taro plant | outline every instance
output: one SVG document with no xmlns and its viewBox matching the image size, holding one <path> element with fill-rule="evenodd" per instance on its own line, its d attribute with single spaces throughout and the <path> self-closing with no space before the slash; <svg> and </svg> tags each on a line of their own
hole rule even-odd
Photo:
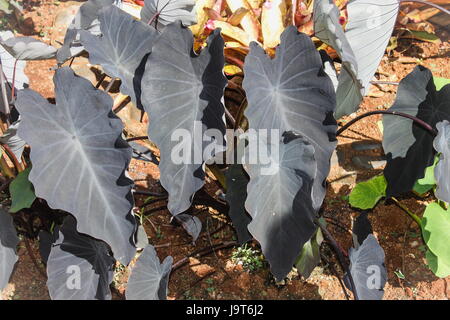
<svg viewBox="0 0 450 320">
<path fill-rule="evenodd" d="M 138 20 L 120 9 L 121 1 L 89 0 L 82 5 L 66 33 L 63 46 L 59 50 L 30 37 L 2 38 L 2 124 L 2 157 L 0 162 L 4 186 L 10 186 L 11 204 L 0 211 L 0 290 L 6 286 L 16 260 L 17 231 L 30 236 L 39 235 L 42 256 L 47 268 L 48 286 L 51 299 L 111 299 L 110 286 L 116 261 L 131 268 L 126 295 L 127 299 L 166 299 L 171 270 L 178 265 L 168 256 L 161 263 L 142 226 L 145 212 L 134 210 L 137 194 L 152 196 L 144 204 L 164 201 L 174 220 L 196 240 L 202 228 L 200 220 L 189 213 L 192 206 L 202 202 L 228 212 L 237 233 L 238 245 L 253 239 L 257 241 L 276 281 L 282 281 L 294 266 L 306 278 L 321 260 L 320 246 L 324 240 L 331 245 L 345 274 L 344 281 L 356 299 L 381 299 L 386 278 L 383 251 L 373 234 L 367 217 L 361 214 L 353 229 L 354 240 L 347 259 L 321 217 L 331 157 L 336 147 L 338 136 L 353 123 L 373 113 L 360 116 L 339 129 L 336 119 L 356 111 L 380 62 L 394 27 L 401 3 L 396 0 L 351 0 L 344 6 L 349 20 L 344 29 L 340 21 L 341 11 L 332 0 L 307 1 L 313 20 L 315 42 L 306 34 L 298 31 L 296 2 L 284 1 L 279 6 L 233 1 L 166 1 L 146 0 Z M 383 197 L 389 197 L 410 190 L 439 153 L 435 170 L 437 203 L 430 204 L 420 224 L 429 250 L 427 255 L 438 275 L 444 275 L 449 265 L 444 243 L 448 237 L 447 226 L 449 125 L 448 85 L 437 92 L 429 71 L 419 66 L 400 83 L 396 103 L 385 112 L 383 145 L 389 160 L 383 176 L 357 186 L 350 196 L 351 205 L 365 209 L 371 208 Z M 120 79 L 120 92 L 149 117 L 148 136 L 126 139 L 122 122 L 107 91 L 74 73 L 69 62 L 87 52 L 91 64 L 100 66 L 105 78 Z M 149 158 L 129 140 L 150 139 L 159 149 L 160 182 L 166 193 L 136 191 L 127 171 L 133 154 Z M 21 63 L 30 60 L 54 58 L 59 62 L 54 75 L 55 103 L 50 102 L 24 84 Z M 38 229 L 26 234 L 12 218 L 25 210 L 43 212 Z M 206 176 L 213 177 L 226 195 L 227 206 L 204 191 Z M 230 88 L 242 96 L 237 110 L 228 107 Z M 341 71 L 336 73 L 333 59 L 316 48 L 334 48 Z M 233 81 L 241 72 L 245 76 L 242 85 Z M 268 28 L 267 20 L 275 17 L 275 29 Z M 279 10 L 283 6 L 295 14 L 291 17 Z M 226 5 L 231 14 L 227 19 L 221 14 Z"/>
<path fill-rule="evenodd" d="M 450 105 L 448 101 L 450 92 L 450 84 L 443 84 L 441 79 L 437 83 L 428 69 L 418 66 L 400 82 L 396 99 L 392 107 L 385 111 L 371 113 L 383 113 L 383 148 L 387 156 L 387 163 L 382 175 L 377 176 L 367 181 L 359 183 L 352 191 L 349 197 L 350 203 L 353 207 L 366 210 L 374 208 L 381 198 L 389 199 L 395 203 L 407 213 L 417 224 L 421 228 L 423 240 L 427 247 L 426 256 L 429 268 L 439 277 L 447 277 L 450 273 L 449 267 L 450 262 L 446 244 L 448 240 L 447 226 L 449 226 L 450 216 L 447 211 L 449 198 L 448 142 L 448 135 L 450 112 Z M 434 194 L 435 200 L 428 203 L 422 217 L 413 212 L 399 201 L 396 197 L 411 191 L 420 196 L 426 196 L 429 192 Z M 356 118 L 354 122 L 368 114 Z"/>
</svg>

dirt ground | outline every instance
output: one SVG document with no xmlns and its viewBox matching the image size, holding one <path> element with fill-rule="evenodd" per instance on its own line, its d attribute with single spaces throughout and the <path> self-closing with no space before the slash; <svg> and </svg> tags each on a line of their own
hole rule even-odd
<svg viewBox="0 0 450 320">
<path fill-rule="evenodd" d="M 188 258 L 186 264 L 172 272 L 169 285 L 169 299 L 345 299 L 342 288 L 327 263 L 323 262 L 315 270 L 309 279 L 305 280 L 294 273 L 284 285 L 275 284 L 267 266 L 255 272 L 246 272 L 241 266 L 232 263 L 231 256 L 236 248 L 232 246 L 224 249 L 208 250 L 213 246 L 225 247 L 235 240 L 235 235 L 225 212 L 218 212 L 210 208 L 197 206 L 192 212 L 203 222 L 203 230 L 195 245 L 191 243 L 191 239 L 182 228 L 170 224 L 170 213 L 166 210 L 157 211 L 148 216 L 144 226 L 152 244 L 156 247 L 159 257 L 173 256 L 175 262 Z M 374 231 L 386 253 L 386 264 L 388 276 L 384 299 L 403 300 L 450 299 L 450 277 L 443 279 L 436 278 L 426 266 L 424 246 L 418 227 L 401 209 L 391 202 L 381 202 L 369 215 Z M 348 231 L 351 227 L 351 217 L 357 216 L 358 212 L 350 207 L 345 198 L 356 182 L 365 180 L 382 171 L 382 162 L 373 162 L 374 169 L 365 169 L 354 157 L 371 157 L 376 160 L 382 160 L 383 156 L 381 146 L 369 151 L 355 151 L 355 143 L 381 144 L 381 133 L 377 123 L 382 117 L 373 115 L 359 122 L 341 136 L 329 179 L 327 195 L 322 211 L 328 222 L 329 229 L 344 248 L 350 247 L 351 237 Z M 400 41 L 399 47 L 384 58 L 378 70 L 379 80 L 398 82 L 419 63 L 430 69 L 435 76 L 450 78 L 448 34 L 444 32 L 438 35 L 443 39 L 442 43 L 429 43 L 407 40 Z M 7 299 L 49 299 L 45 284 L 45 268 L 40 261 L 37 241 L 30 240 L 30 246 L 35 259 L 31 258 L 23 240 L 18 251 L 20 258 L 9 285 L 0 297 Z M 62 38 L 60 32 L 53 22 L 66 9 L 80 3 L 73 1 L 54 1 L 40 0 L 26 7 L 25 17 L 33 21 L 35 29 L 21 30 L 22 34 L 31 34 L 49 43 L 56 43 Z M 48 98 L 53 98 L 52 67 L 56 65 L 55 60 L 30 62 L 25 70 L 30 79 L 30 87 Z M 161 192 L 158 182 L 159 174 L 156 164 L 133 159 L 130 169 L 131 176 L 137 180 L 138 189 Z M 371 96 L 365 98 L 363 105 L 357 113 L 346 118 L 345 122 L 359 114 L 372 110 L 387 108 L 393 103 L 397 88 L 393 85 L 381 85 L 373 88 Z M 432 199 L 410 196 L 401 197 L 402 202 L 418 215 L 422 215 L 425 204 Z M 114 280 L 114 299 L 122 299 L 126 286 L 127 272 L 121 272 Z M 90 78 L 96 78 L 83 66 L 84 60 L 74 61 L 74 68 L 79 68 L 79 73 Z M 338 269 L 330 250 L 326 249 L 322 251 L 333 266 Z M 139 133 L 146 127 L 140 123 L 135 129 Z M 165 203 L 158 203 L 148 209 L 160 206 Z M 126 124 L 127 130 L 131 127 L 131 122 Z M 208 191 L 214 192 L 214 187 L 209 187 Z M 253 247 L 257 248 L 257 243 L 251 243 Z"/>
</svg>

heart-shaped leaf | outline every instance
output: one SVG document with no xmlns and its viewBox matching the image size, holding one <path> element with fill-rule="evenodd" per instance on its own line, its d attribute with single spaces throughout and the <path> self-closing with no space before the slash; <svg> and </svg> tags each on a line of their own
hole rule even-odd
<svg viewBox="0 0 450 320">
<path fill-rule="evenodd" d="M 102 91 L 96 90 L 88 80 L 76 76 L 69 67 L 57 69 L 54 79 L 57 105 L 52 104 L 34 91 L 27 89 L 19 92 L 16 105 L 22 118 L 18 133 L 31 147 L 31 161 L 33 165 L 29 177 L 35 188 L 36 196 L 45 199 L 51 208 L 64 210 L 71 213 L 77 218 L 79 231 L 107 242 L 112 248 L 116 259 L 127 265 L 136 252 L 131 240 L 135 230 L 134 219 L 131 219 L 130 212 L 133 206 L 131 195 L 132 182 L 123 175 L 131 158 L 131 150 L 121 137 L 123 126 L 121 120 L 112 114 L 112 98 Z"/>
<path fill-rule="evenodd" d="M 341 71 L 338 78 L 338 84 L 336 88 L 336 104 L 337 102 L 335 117 L 339 118 L 345 114 L 349 114 L 356 110 L 362 100 L 363 93 L 361 80 L 358 77 L 358 66 L 356 58 L 352 48 L 342 27 L 339 22 L 340 14 L 339 10 L 332 0 L 323 0 L 321 1 L 315 1 L 313 14 L 315 35 L 322 41 L 333 47 L 339 55 L 342 61 Z"/>
<path fill-rule="evenodd" d="M 436 182 L 434 172 L 436 166 L 439 160 L 439 156 L 435 156 L 434 164 L 430 166 L 425 169 L 425 173 L 423 178 L 417 180 L 413 188 L 413 192 L 414 191 L 420 195 L 424 195 L 424 194 L 432 189 L 433 189 L 436 184 Z"/>
<path fill-rule="evenodd" d="M 281 36 L 281 43 L 276 52 L 276 57 L 272 60 L 259 45 L 253 42 L 250 51 L 245 60 L 244 71 L 245 75 L 243 86 L 247 94 L 248 106 L 244 112 L 252 129 L 278 129 L 281 134 L 285 131 L 293 131 L 300 134 L 308 140 L 314 148 L 314 156 L 317 163 L 317 173 L 311 177 L 314 183 L 312 193 L 314 209 L 319 209 L 325 195 L 324 183 L 329 173 L 331 156 L 336 145 L 335 133 L 336 125 L 332 115 L 335 107 L 335 92 L 331 81 L 324 72 L 321 58 L 310 38 L 304 34 L 298 33 L 295 27 L 291 26 L 286 29 Z"/>
<path fill-rule="evenodd" d="M 11 183 L 9 188 L 11 196 L 12 202 L 11 206 L 10 211 L 14 213 L 19 211 L 25 208 L 30 208 L 36 198 L 33 186 L 29 180 L 29 175 L 31 168 L 28 168 L 23 171 L 19 173 L 16 177 Z"/>
<path fill-rule="evenodd" d="M 118 0 L 87 0 L 79 9 L 76 15 L 66 31 L 63 46 L 58 49 L 56 57 L 59 64 L 63 63 L 72 57 L 76 56 L 82 52 L 84 48 L 79 39 L 79 30 L 86 30 L 90 32 L 94 35 L 100 35 L 100 31 L 98 17 L 99 10 L 118 2 Z"/>
<path fill-rule="evenodd" d="M 311 194 L 314 176 L 317 170 L 317 166 L 314 156 L 314 148 L 307 139 L 291 132 L 286 132 L 277 144 L 277 136 L 271 137 L 270 141 L 261 138 L 258 146 L 264 146 L 265 150 L 270 150 L 269 157 L 273 160 L 269 168 L 262 164 L 249 164 L 244 166 L 250 177 L 250 181 L 247 187 L 248 196 L 245 205 L 252 218 L 251 222 L 248 226 L 248 230 L 261 245 L 263 253 L 271 266 L 271 270 L 277 280 L 281 281 L 291 270 L 305 243 L 311 239 L 317 228 L 314 223 L 316 216 L 316 211 L 313 207 Z M 247 159 L 251 156 L 251 149 L 247 147 Z"/>
<path fill-rule="evenodd" d="M 435 194 L 437 198 L 444 201 L 448 203 L 450 202 L 450 124 L 446 119 L 444 121 L 437 123 L 438 134 L 433 142 L 434 149 L 440 154 L 439 161 L 436 166 L 434 171 L 434 175 L 436 179 L 437 187 Z"/>
<path fill-rule="evenodd" d="M 149 243 L 148 235 L 147 234 L 143 225 L 139 225 L 136 232 L 136 247 L 142 249 L 146 247 Z"/>
<path fill-rule="evenodd" d="M 10 53 L 15 59 L 20 60 L 42 60 L 51 59 L 56 56 L 56 48 L 45 43 L 32 37 L 14 37 L 4 40 L 2 39 L 0 42 L 4 49 Z"/>
<path fill-rule="evenodd" d="M 173 257 L 169 256 L 165 258 L 162 264 L 161 264 L 154 248 L 150 245 L 148 245 L 141 254 L 136 263 L 129 278 L 126 294 L 127 300 L 167 300 L 167 293 L 168 283 L 173 261 Z"/>
<path fill-rule="evenodd" d="M 48 277 L 47 284 L 51 299 L 56 300 L 111 300 L 111 294 L 109 286 L 113 278 L 113 267 L 115 260 L 109 253 L 107 245 L 103 242 L 81 234 L 77 232 L 76 225 L 76 220 L 69 215 L 65 220 L 61 228 L 57 242 L 52 248 L 47 263 L 47 271 Z"/>
<path fill-rule="evenodd" d="M 426 253 L 426 257 L 428 266 L 430 269 L 437 277 L 444 278 L 448 277 L 450 274 L 450 264 L 446 264 L 443 260 L 444 259 L 439 258 L 435 255 L 429 250 L 427 250 Z"/>
<path fill-rule="evenodd" d="M 356 184 L 349 196 L 349 201 L 351 206 L 356 208 L 363 209 L 371 209 L 375 207 L 375 206 L 381 198 L 385 197 L 386 185 L 386 180 L 384 176 L 380 175 L 363 182 L 360 182 Z"/>
<path fill-rule="evenodd" d="M 125 94 L 130 96 L 138 108 L 143 109 L 140 99 L 141 92 L 140 81 L 142 71 L 138 69 L 146 55 L 150 53 L 153 43 L 157 36 L 157 33 L 155 29 L 139 21 L 134 20 L 133 17 L 115 6 L 110 6 L 100 10 L 99 15 L 100 27 L 102 36 L 97 37 L 86 31 L 80 31 L 81 41 L 83 45 L 89 53 L 89 59 L 92 64 L 101 65 L 106 73 L 113 78 L 120 78 L 122 82 L 120 90 Z"/>
<path fill-rule="evenodd" d="M 199 236 L 202 229 L 202 224 L 199 218 L 198 217 L 187 214 L 180 214 L 172 218 L 175 218 L 192 238 L 194 243 L 198 238 L 198 236 Z"/>
<path fill-rule="evenodd" d="M 3 71 L 5 74 L 6 78 L 11 85 L 13 81 L 14 66 L 16 70 L 15 80 L 14 78 L 14 84 L 16 88 L 21 89 L 28 87 L 29 80 L 27 76 L 25 75 L 24 70 L 26 65 L 26 61 L 17 61 L 17 64 L 15 58 L 7 51 L 0 45 L 0 55 Z M 0 33 L 0 39 L 7 40 L 15 36 L 11 31 L 4 31 Z M 0 103 L 3 107 L 3 102 L 0 98 Z M 4 111 L 4 106 L 1 111 Z"/>
<path fill-rule="evenodd" d="M 436 90 L 441 90 L 445 85 L 450 84 L 450 79 L 438 77 L 433 77 L 433 80 L 435 84 L 436 88 Z"/>
<path fill-rule="evenodd" d="M 385 257 L 384 251 L 374 236 L 370 233 L 358 249 L 350 248 L 349 252 L 350 264 L 350 270 L 358 297 L 361 300 L 381 300 L 384 294 L 384 290 L 383 289 L 387 280 L 387 272 L 384 265 Z"/>
<path fill-rule="evenodd" d="M 345 28 L 345 33 L 339 22 L 339 11 L 332 0 L 323 0 L 314 2 L 314 24 L 316 36 L 333 47 L 342 58 L 342 70 L 339 76 L 339 84 L 336 95 L 337 103 L 335 115 L 337 119 L 345 115 L 351 114 L 357 110 L 364 94 L 368 93 L 371 81 L 380 63 L 394 28 L 399 8 L 399 0 L 370 0 L 364 1 L 352 0 L 347 3 L 348 21 Z"/>
<path fill-rule="evenodd" d="M 184 26 L 189 26 L 195 24 L 197 20 L 194 9 L 195 4 L 195 0 L 145 0 L 144 6 L 141 11 L 141 21 L 147 24 L 156 24 L 158 30 L 162 30 L 167 25 L 180 19 Z"/>
<path fill-rule="evenodd" d="M 347 5 L 348 19 L 345 34 L 351 46 L 357 62 L 357 73 L 358 79 L 361 79 L 365 95 L 369 91 L 370 83 L 381 61 L 395 25 L 400 5 L 398 0 L 369 0 L 365 1 L 355 0 L 351 0 Z"/>
<path fill-rule="evenodd" d="M 154 46 L 147 62 L 142 81 L 142 101 L 150 119 L 150 123 L 148 131 L 149 138 L 160 148 L 161 158 L 159 167 L 161 174 L 160 182 L 169 194 L 168 210 L 174 215 L 181 213 L 188 209 L 192 202 L 193 194 L 204 185 L 204 174 L 203 163 L 213 158 L 215 154 L 224 150 L 214 150 L 213 154 L 204 155 L 205 149 L 212 144 L 203 138 L 204 130 L 214 130 L 216 139 L 221 139 L 216 143 L 220 146 L 225 135 L 224 107 L 221 101 L 227 81 L 222 71 L 224 63 L 223 49 L 224 43 L 219 31 L 215 31 L 208 39 L 206 48 L 197 56 L 193 51 L 193 37 L 190 30 L 182 26 L 180 21 L 167 26 Z"/>
<path fill-rule="evenodd" d="M 8 283 L 15 264 L 18 259 L 16 252 L 16 248 L 19 242 L 19 238 L 17 236 L 16 230 L 14 226 L 12 216 L 5 211 L 3 207 L 0 207 L 0 291 L 4 289 Z"/>
<path fill-rule="evenodd" d="M 240 164 L 231 164 L 225 173 L 226 181 L 226 200 L 229 205 L 229 209 L 228 214 L 231 219 L 237 234 L 237 238 L 240 245 L 242 245 L 252 239 L 252 237 L 247 228 L 248 224 L 251 222 L 251 218 L 245 209 L 245 202 L 247 197 L 247 193 L 246 191 L 249 179 L 244 170 L 243 166 Z"/>
<path fill-rule="evenodd" d="M 383 122 L 384 133 L 383 138 L 383 148 L 387 158 L 387 164 L 384 170 L 384 175 L 388 183 L 386 192 L 388 198 L 411 190 L 418 179 L 423 178 L 426 167 L 433 164 L 435 153 L 433 146 L 433 134 L 414 123 L 411 119 L 390 115 L 383 115 Z M 435 129 L 437 123 L 443 120 L 450 120 L 450 84 L 440 90 L 436 91 L 431 72 L 424 67 L 418 66 L 401 81 L 398 90 L 396 99 L 393 105 L 389 110 L 408 114 L 419 118 Z"/>
<path fill-rule="evenodd" d="M 438 203 L 434 202 L 427 205 L 427 206 L 422 219 L 422 234 L 425 242 L 429 250 L 437 257 L 438 261 L 442 268 L 445 266 L 450 266 L 450 252 L 448 249 L 448 245 L 450 242 L 450 235 L 448 231 L 450 227 L 450 212 L 443 208 Z"/>
</svg>

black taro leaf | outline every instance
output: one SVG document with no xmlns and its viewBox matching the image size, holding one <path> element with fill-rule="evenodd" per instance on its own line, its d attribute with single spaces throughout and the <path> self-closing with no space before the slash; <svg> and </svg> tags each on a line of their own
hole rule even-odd
<svg viewBox="0 0 450 320">
<path fill-rule="evenodd" d="M 76 220 L 69 215 L 65 220 L 59 234 L 59 239 L 56 244 L 52 247 L 47 263 L 47 273 L 48 277 L 47 284 L 51 299 L 56 300 L 107 300 L 111 299 L 111 294 L 109 286 L 113 278 L 113 267 L 115 260 L 109 253 L 107 245 L 103 242 L 77 232 L 76 227 Z"/>
<path fill-rule="evenodd" d="M 354 282 L 357 295 L 360 300 L 381 300 L 384 294 L 384 290 L 383 289 L 387 280 L 387 272 L 384 265 L 385 257 L 384 251 L 378 243 L 375 237 L 370 233 L 358 249 L 350 248 L 349 252 L 350 264 L 350 272 Z"/>
<path fill-rule="evenodd" d="M 9 145 L 8 146 L 14 154 L 18 161 L 21 162 L 21 159 L 24 148 L 26 144 L 18 135 L 17 132 L 20 123 L 20 119 L 10 125 L 8 128 L 0 138 L 0 142 L 4 144 Z"/>
<path fill-rule="evenodd" d="M 341 71 L 338 77 L 338 84 L 336 88 L 336 108 L 335 117 L 339 118 L 344 115 L 356 111 L 362 99 L 363 92 L 361 81 L 358 77 L 358 66 L 356 58 L 351 46 L 343 29 L 339 22 L 340 13 L 333 0 L 314 1 L 314 25 L 315 35 L 322 41 L 333 47 L 339 55 L 342 61 Z M 328 76 L 331 73 L 327 72 Z"/>
<path fill-rule="evenodd" d="M 153 246 L 149 245 L 144 250 L 138 259 L 129 278 L 126 294 L 127 300 L 167 300 L 167 291 L 170 272 L 172 267 L 173 259 L 171 256 L 166 257 L 162 264 L 161 264 Z"/>
<path fill-rule="evenodd" d="M 206 147 L 212 143 L 202 139 L 203 130 L 214 129 L 220 141 L 225 136 L 224 107 L 221 101 L 227 81 L 222 71 L 224 63 L 223 48 L 224 42 L 218 30 L 214 31 L 209 37 L 207 47 L 197 56 L 193 51 L 193 37 L 190 30 L 182 26 L 180 21 L 167 26 L 153 47 L 152 52 L 148 59 L 142 81 L 142 101 L 150 119 L 150 123 L 148 131 L 149 138 L 160 148 L 161 158 L 159 167 L 161 174 L 160 182 L 169 194 L 168 208 L 172 215 L 176 215 L 187 210 L 191 206 L 193 194 L 203 186 L 204 182 L 203 162 L 207 161 L 224 148 L 217 148 L 213 154 L 202 159 L 202 155 Z M 188 156 L 184 159 L 174 159 L 172 154 L 181 147 L 185 151 L 180 154 Z M 222 140 L 217 143 L 223 145 Z"/>
<path fill-rule="evenodd" d="M 42 60 L 51 59 L 56 56 L 56 48 L 45 43 L 32 37 L 13 37 L 8 39 L 0 41 L 0 43 L 6 51 L 8 51 L 15 59 L 20 60 Z"/>
<path fill-rule="evenodd" d="M 336 90 L 338 86 L 338 78 L 335 67 L 334 68 L 334 63 L 330 56 L 327 54 L 325 50 L 320 50 L 319 52 L 321 56 L 324 71 L 328 76 L 331 80 L 334 88 Z"/>
<path fill-rule="evenodd" d="M 46 265 L 50 254 L 53 244 L 58 240 L 59 236 L 59 231 L 60 231 L 59 227 L 55 227 L 53 233 L 47 232 L 49 231 L 41 230 L 39 233 L 39 250 L 41 257 L 41 259 Z"/>
<path fill-rule="evenodd" d="M 120 78 L 122 82 L 120 90 L 125 94 L 130 96 L 134 104 L 142 110 L 142 105 L 140 101 L 140 80 L 135 76 L 137 70 L 143 59 L 151 50 L 154 41 L 158 35 L 155 29 L 139 21 L 137 21 L 130 15 L 115 6 L 110 6 L 100 10 L 99 15 L 100 27 L 102 36 L 97 37 L 86 31 L 80 31 L 81 41 L 83 45 L 89 53 L 89 59 L 92 64 L 101 65 L 106 73 L 113 78 Z"/>
<path fill-rule="evenodd" d="M 322 203 L 325 193 L 324 183 L 329 173 L 331 156 L 336 145 L 335 133 L 336 129 L 336 124 L 332 116 L 335 106 L 335 92 L 331 81 L 323 71 L 321 58 L 310 38 L 304 34 L 298 33 L 295 27 L 290 26 L 281 34 L 281 43 L 276 52 L 276 57 L 272 60 L 259 45 L 254 42 L 250 45 L 251 49 L 245 60 L 244 70 L 245 74 L 243 85 L 247 95 L 248 103 L 245 114 L 249 122 L 249 127 L 253 129 L 278 129 L 281 133 L 291 130 L 302 135 L 311 143 L 315 150 L 314 155 L 317 165 L 317 173 L 310 176 L 313 183 L 312 196 L 313 206 L 317 211 Z"/>
<path fill-rule="evenodd" d="M 446 119 L 442 122 L 438 122 L 436 126 L 438 130 L 438 134 L 434 140 L 433 145 L 436 151 L 440 153 L 439 161 L 436 166 L 434 172 L 437 184 L 437 188 L 435 194 L 437 198 L 444 201 L 448 203 L 450 202 L 450 124 Z"/>
<path fill-rule="evenodd" d="M 79 40 L 79 31 L 86 30 L 90 32 L 94 35 L 99 35 L 100 31 L 98 19 L 98 13 L 100 9 L 118 2 L 118 0 L 89 0 L 81 6 L 75 17 L 66 32 L 63 45 L 62 47 L 58 49 L 57 56 L 57 60 L 60 65 L 72 57 L 77 55 L 82 52 L 84 48 Z"/>
<path fill-rule="evenodd" d="M 167 25 L 177 20 L 181 20 L 184 26 L 189 26 L 196 23 L 196 16 L 194 10 L 195 0 L 145 0 L 145 4 L 141 11 L 141 20 L 145 23 L 152 22 L 153 25 L 156 21 L 158 30 L 162 30 Z"/>
<path fill-rule="evenodd" d="M 265 165 L 257 164 L 249 164 L 244 166 L 250 177 L 250 181 L 247 187 L 248 196 L 244 206 L 253 218 L 247 229 L 261 245 L 264 254 L 271 266 L 271 270 L 277 280 L 281 281 L 291 270 L 304 244 L 312 237 L 316 230 L 314 222 L 316 212 L 313 207 L 311 195 L 313 180 L 317 167 L 314 157 L 314 147 L 304 138 L 291 132 L 286 132 L 279 144 L 279 148 L 270 145 L 277 137 L 271 137 L 270 141 L 261 138 L 259 145 L 263 145 L 271 151 L 270 156 L 273 160 L 269 171 Z M 250 152 L 247 146 L 246 154 L 247 158 Z"/>
<path fill-rule="evenodd" d="M 372 79 L 381 61 L 394 28 L 399 10 L 399 0 L 352 0 L 347 4 L 348 22 L 345 27 L 345 34 L 350 44 L 356 59 L 358 65 L 357 70 L 358 79 L 361 79 L 365 94 L 369 91 L 369 83 Z"/>
<path fill-rule="evenodd" d="M 371 81 L 383 56 L 394 28 L 399 8 L 399 0 L 370 0 L 364 1 L 352 0 L 347 4 L 348 22 L 345 27 L 345 33 L 339 22 L 339 12 L 332 0 L 314 1 L 314 26 L 316 36 L 333 47 L 342 59 L 342 70 L 339 76 L 339 85 L 336 93 L 337 105 L 335 115 L 336 119 L 352 113 L 357 110 L 363 97 L 369 90 Z"/>
<path fill-rule="evenodd" d="M 249 180 L 241 164 L 231 164 L 225 173 L 227 190 L 226 193 L 226 200 L 229 205 L 229 209 L 228 214 L 231 219 L 237 234 L 237 238 L 240 245 L 241 245 L 253 239 L 247 228 L 248 224 L 251 222 L 251 218 L 245 209 L 245 202 L 247 197 L 247 193 L 246 191 Z"/>
<path fill-rule="evenodd" d="M 202 224 L 199 218 L 198 217 L 187 214 L 178 214 L 178 215 L 174 217 L 181 225 L 186 231 L 193 239 L 194 243 L 198 238 L 202 229 Z"/>
<path fill-rule="evenodd" d="M 13 270 L 14 266 L 18 259 L 16 252 L 16 248 L 19 241 L 13 222 L 12 216 L 5 211 L 3 207 L 0 207 L 0 291 L 4 289 L 8 283 Z"/>
<path fill-rule="evenodd" d="M 141 225 L 139 225 L 136 231 L 135 237 L 136 239 L 136 247 L 142 249 L 146 247 L 149 243 L 147 234 L 144 227 Z"/>
<path fill-rule="evenodd" d="M 9 83 L 5 83 L 7 101 L 6 101 L 8 105 L 11 100 L 12 96 L 12 87 L 11 83 L 7 82 Z M 4 113 L 5 115 L 6 111 L 5 104 L 4 105 L 4 101 L 1 97 L 0 102 L 0 112 Z M 11 108 L 9 108 L 11 113 L 12 110 L 16 110 L 13 108 L 11 111 Z M 1 52 L 1 47 L 0 50 Z M 0 58 L 1 60 L 1 56 Z M 13 119 L 12 121 L 14 121 Z"/>
<path fill-rule="evenodd" d="M 321 231 L 322 230 L 318 229 L 314 235 L 303 247 L 301 251 L 301 255 L 296 263 L 296 267 L 298 271 L 304 279 L 308 279 L 313 271 L 321 261 L 320 252 L 320 247 L 323 241 L 323 236 Z"/>
<path fill-rule="evenodd" d="M 136 229 L 130 213 L 133 206 L 131 195 L 132 182 L 124 177 L 124 172 L 131 158 L 131 149 L 121 138 L 123 126 L 121 120 L 111 113 L 112 101 L 110 96 L 102 91 L 95 89 L 89 81 L 76 76 L 69 67 L 57 69 L 54 79 L 57 105 L 50 104 L 41 96 L 32 90 L 26 89 L 19 92 L 16 105 L 22 118 L 18 133 L 31 147 L 31 161 L 33 165 L 29 178 L 35 188 L 36 196 L 45 199 L 51 208 L 64 210 L 73 214 L 78 220 L 79 231 L 107 242 L 112 248 L 116 259 L 127 265 L 136 252 L 130 240 Z"/>
<path fill-rule="evenodd" d="M 364 211 L 355 219 L 353 228 L 352 232 L 356 237 L 357 243 L 354 244 L 355 248 L 361 245 L 368 236 L 368 235 L 373 233 L 372 227 L 370 222 L 368 218 L 368 212 Z"/>
<path fill-rule="evenodd" d="M 386 196 L 391 197 L 411 190 L 418 179 L 423 178 L 426 167 L 433 165 L 435 153 L 433 146 L 433 136 L 430 132 L 415 124 L 410 119 L 389 115 L 383 115 L 383 122 L 384 133 L 383 138 L 383 148 L 387 158 L 387 164 L 384 170 L 384 174 L 387 181 Z M 443 120 L 450 120 L 450 84 L 440 90 L 436 91 L 431 72 L 424 67 L 418 66 L 401 81 L 398 90 L 396 99 L 389 111 L 401 112 L 415 116 L 435 128 L 437 123 Z"/>
<path fill-rule="evenodd" d="M 15 61 L 17 60 L 0 45 L 0 55 L 3 71 L 8 82 L 12 84 L 15 63 L 16 63 L 15 87 L 19 89 L 27 88 L 29 80 L 24 71 L 26 65 L 26 61 Z M 5 41 L 15 36 L 11 31 L 4 31 L 0 33 L 0 38 Z M 2 107 L 1 111 L 4 112 L 3 100 L 0 100 L 0 104 Z M 7 90 L 9 87 L 7 84 Z"/>
</svg>

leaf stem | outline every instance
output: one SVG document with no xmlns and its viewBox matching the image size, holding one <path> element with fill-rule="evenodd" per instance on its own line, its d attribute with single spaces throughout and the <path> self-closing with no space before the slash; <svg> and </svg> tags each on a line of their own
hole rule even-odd
<svg viewBox="0 0 450 320">
<path fill-rule="evenodd" d="M 1 59 L 0 60 L 0 79 L 1 93 L 4 105 L 4 110 L 6 117 L 6 122 L 9 127 L 9 123 L 10 125 L 9 118 L 10 113 L 9 102 L 7 96 L 6 88 L 5 83 L 7 80 L 3 71 L 3 65 Z"/>
<path fill-rule="evenodd" d="M 327 239 L 337 255 L 338 259 L 339 262 L 343 270 L 347 273 L 350 282 L 351 288 L 352 286 L 351 290 L 353 293 L 355 300 L 359 300 L 356 290 L 356 287 L 348 265 L 345 260 L 344 257 L 342 250 L 335 239 L 327 229 L 325 225 L 319 220 L 317 219 L 315 222 L 320 228 L 323 234 Z"/>
<path fill-rule="evenodd" d="M 346 300 L 350 300 L 347 290 L 343 282 L 338 273 L 330 261 L 326 258 L 324 254 L 321 253 L 320 255 L 323 260 L 328 264 L 328 266 L 335 275 L 337 278 L 340 284 L 344 294 L 346 298 Z"/>
<path fill-rule="evenodd" d="M 15 59 L 13 71 L 12 83 L 11 92 L 11 104 L 14 104 L 15 100 L 15 81 L 16 77 L 17 65 L 18 60 L 16 59 Z"/>
<path fill-rule="evenodd" d="M 396 205 L 409 215 L 419 226 L 420 228 L 422 225 L 421 219 L 408 208 L 398 200 L 394 197 L 389 198 L 394 201 Z"/>
<path fill-rule="evenodd" d="M 228 109 L 224 106 L 224 111 L 226 118 L 230 123 L 233 128 L 236 126 L 236 121 L 233 116 Z"/>
<path fill-rule="evenodd" d="M 102 83 L 106 78 L 107 76 L 105 72 L 100 78 L 97 83 L 95 87 L 96 89 L 100 88 L 100 87 Z"/>
<path fill-rule="evenodd" d="M 140 140 L 147 140 L 149 139 L 148 136 L 139 136 L 135 137 L 127 138 L 126 141 L 128 142 Z"/>
<path fill-rule="evenodd" d="M 399 82 L 388 81 L 378 80 L 373 80 L 375 81 L 370 81 L 371 84 L 380 85 L 384 84 L 385 85 L 393 85 L 398 86 L 399 84 Z"/>
<path fill-rule="evenodd" d="M 355 123 L 364 118 L 370 116 L 380 114 L 384 114 L 398 116 L 410 119 L 411 120 L 415 123 L 422 127 L 424 129 L 428 131 L 433 135 L 437 135 L 437 131 L 430 125 L 424 121 L 416 117 L 409 114 L 394 111 L 384 110 L 375 110 L 377 111 L 373 111 L 365 113 L 353 119 L 343 126 L 337 130 L 336 135 L 337 136 L 341 135 L 342 133 L 343 132 Z"/>
<path fill-rule="evenodd" d="M 247 102 L 247 98 L 245 96 L 240 106 L 239 107 L 238 112 L 236 118 L 236 124 L 234 128 L 235 132 L 236 131 L 241 127 L 244 117 L 244 112 L 248 104 Z"/>
<path fill-rule="evenodd" d="M 8 145 L 3 143 L 1 144 L 6 154 L 10 159 L 18 173 L 22 172 L 24 169 L 24 168 Z"/>
</svg>

